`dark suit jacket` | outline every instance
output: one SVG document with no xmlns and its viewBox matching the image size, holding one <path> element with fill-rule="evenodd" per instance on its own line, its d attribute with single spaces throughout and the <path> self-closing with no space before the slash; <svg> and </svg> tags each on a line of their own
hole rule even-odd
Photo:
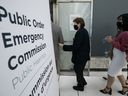
<svg viewBox="0 0 128 96">
<path fill-rule="evenodd" d="M 90 60 L 90 43 L 88 31 L 84 28 L 79 29 L 76 33 L 73 41 L 73 45 L 64 45 L 63 48 L 64 51 L 72 51 L 72 61 L 75 65 L 76 64 L 82 63 L 82 64 L 86 62 L 88 60 Z"/>
</svg>

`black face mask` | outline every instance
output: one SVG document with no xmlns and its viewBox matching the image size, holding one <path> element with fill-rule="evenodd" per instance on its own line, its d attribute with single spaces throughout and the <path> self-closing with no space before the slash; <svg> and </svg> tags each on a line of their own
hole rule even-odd
<svg viewBox="0 0 128 96">
<path fill-rule="evenodd" d="M 78 26 L 76 25 L 74 25 L 74 29 L 77 30 L 78 30 Z"/>
<path fill-rule="evenodd" d="M 117 22 L 117 25 L 118 29 L 122 29 L 123 27 L 123 26 L 122 22 Z"/>
</svg>

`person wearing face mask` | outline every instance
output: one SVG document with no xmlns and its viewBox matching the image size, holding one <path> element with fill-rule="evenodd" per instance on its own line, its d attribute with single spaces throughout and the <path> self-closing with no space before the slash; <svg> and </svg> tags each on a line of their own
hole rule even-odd
<svg viewBox="0 0 128 96">
<path fill-rule="evenodd" d="M 77 85 L 72 87 L 74 88 L 72 89 L 80 91 L 84 91 L 84 86 L 88 84 L 87 83 L 83 75 L 83 72 L 86 64 L 89 59 L 90 61 L 90 43 L 88 31 L 84 28 L 85 24 L 83 18 L 75 18 L 73 21 L 74 25 L 74 29 L 77 31 L 73 40 L 73 45 L 67 45 L 59 44 L 61 48 L 62 47 L 64 51 L 72 51 L 72 57 L 71 61 L 73 62 L 74 66 L 74 70 L 76 74 Z"/>
<path fill-rule="evenodd" d="M 125 79 L 123 74 L 122 73 L 122 69 L 125 65 L 126 66 L 127 63 L 126 62 L 128 47 L 128 14 L 124 14 L 120 15 L 117 19 L 117 24 L 118 32 L 116 36 L 114 37 L 116 38 L 112 38 L 112 36 L 110 36 L 107 38 L 107 42 L 111 44 L 112 44 L 113 48 L 113 54 L 111 64 L 109 65 L 108 72 L 108 76 L 107 83 L 105 88 L 99 91 L 105 94 L 110 94 L 110 95 L 112 94 L 112 90 L 111 88 L 114 82 L 115 78 L 115 76 L 117 76 L 119 81 L 120 81 L 122 88 L 122 90 L 117 92 L 121 93 L 119 94 L 125 95 L 126 93 L 127 91 L 128 93 L 128 85 L 126 85 Z"/>
</svg>

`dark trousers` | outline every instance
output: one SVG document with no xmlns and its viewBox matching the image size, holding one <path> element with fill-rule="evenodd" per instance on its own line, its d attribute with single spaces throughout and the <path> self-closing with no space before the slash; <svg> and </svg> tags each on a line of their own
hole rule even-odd
<svg viewBox="0 0 128 96">
<path fill-rule="evenodd" d="M 82 64 L 77 64 L 79 63 L 75 64 L 74 65 L 74 70 L 76 74 L 77 86 L 84 86 L 84 85 L 86 82 L 85 77 L 84 79 L 83 73 L 87 60 Z"/>
</svg>

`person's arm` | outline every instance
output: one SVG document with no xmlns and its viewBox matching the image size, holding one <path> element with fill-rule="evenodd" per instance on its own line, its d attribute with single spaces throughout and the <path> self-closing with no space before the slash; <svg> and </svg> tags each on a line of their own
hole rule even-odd
<svg viewBox="0 0 128 96">
<path fill-rule="evenodd" d="M 64 51 L 72 51 L 73 50 L 73 46 L 71 45 L 64 45 L 63 48 Z"/>
<path fill-rule="evenodd" d="M 71 45 L 65 45 L 61 43 L 59 43 L 59 46 L 65 51 L 72 51 L 73 50 L 73 46 Z"/>
<path fill-rule="evenodd" d="M 114 41 L 113 39 L 112 45 L 116 48 L 123 52 L 125 52 L 127 49 L 128 51 L 127 47 L 128 49 L 128 35 L 124 33 L 121 33 Z"/>
</svg>

